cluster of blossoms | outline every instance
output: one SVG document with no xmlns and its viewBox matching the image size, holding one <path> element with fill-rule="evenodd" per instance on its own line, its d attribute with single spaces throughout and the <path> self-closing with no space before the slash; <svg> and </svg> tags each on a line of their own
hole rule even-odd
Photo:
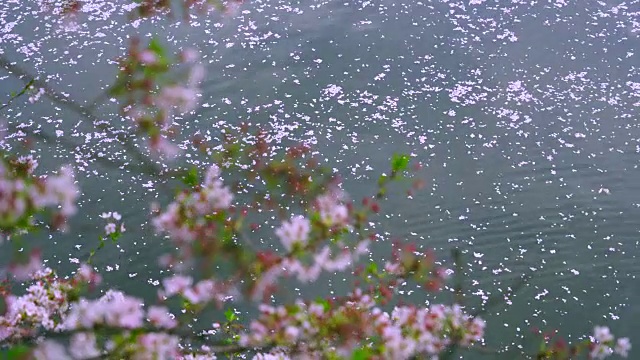
<svg viewBox="0 0 640 360">
<path fill-rule="evenodd" d="M 32 357 L 38 360 L 81 360 L 99 358 L 102 354 L 111 352 L 117 348 L 120 355 L 124 358 L 135 360 L 145 360 L 152 359 L 156 360 L 187 359 L 184 357 L 180 356 L 179 337 L 164 333 L 151 332 L 135 336 L 129 336 L 127 344 L 119 347 L 113 340 L 108 340 L 102 350 L 99 346 L 95 334 L 88 332 L 80 332 L 73 335 L 70 340 L 68 348 L 61 344 L 52 340 L 46 340 L 42 342 L 32 351 Z"/>
<path fill-rule="evenodd" d="M 377 307 L 373 298 L 358 290 L 340 305 L 314 302 L 308 303 L 299 301 L 293 306 L 277 306 L 261 305 L 259 318 L 251 322 L 250 332 L 240 335 L 240 345 L 261 347 L 269 343 L 290 348 L 295 352 L 301 352 L 321 357 L 330 355 L 347 358 L 363 344 L 367 344 L 370 358 L 407 359 L 420 355 L 436 356 L 447 347 L 455 344 L 466 347 L 482 340 L 485 324 L 480 318 L 473 318 L 463 312 L 459 306 L 434 305 L 427 308 L 421 308 L 413 306 L 398 306 L 390 314 Z"/>
<path fill-rule="evenodd" d="M 444 281 L 449 277 L 449 270 L 435 265 L 435 256 L 430 252 L 424 253 L 418 252 L 414 244 L 401 245 L 396 243 L 392 252 L 392 259 L 385 263 L 384 270 L 386 274 L 402 278 L 411 276 L 410 277 L 422 284 L 428 289 L 434 291 L 439 290 Z"/>
<path fill-rule="evenodd" d="M 591 340 L 589 356 L 593 359 L 603 359 L 615 353 L 616 354 L 626 358 L 631 347 L 630 339 L 626 338 L 618 338 L 617 341 L 611 333 L 609 328 L 605 326 L 596 326 Z"/>
<path fill-rule="evenodd" d="M 70 303 L 69 296 L 80 287 L 85 285 L 94 286 L 100 283 L 101 277 L 87 265 L 82 265 L 71 280 L 65 280 L 58 278 L 50 268 L 46 268 L 33 274 L 33 283 L 26 290 L 25 295 L 17 296 L 9 294 L 5 296 L 6 308 L 4 315 L 0 316 L 0 340 L 22 338 L 32 336 L 42 329 L 54 331 L 59 331 L 65 329 L 61 320 L 69 308 Z"/>
<path fill-rule="evenodd" d="M 289 221 L 284 221 L 280 227 L 276 229 L 275 233 L 278 237 L 284 247 L 288 252 L 292 252 L 296 246 L 301 247 L 307 244 L 309 235 L 311 231 L 311 222 L 306 218 L 302 216 L 293 216 Z"/>
<path fill-rule="evenodd" d="M 97 300 L 80 299 L 76 301 L 70 301 L 70 295 L 82 283 L 97 284 L 101 278 L 89 267 L 83 264 L 71 281 L 60 281 L 50 269 L 37 273 L 34 278 L 35 283 L 28 288 L 26 294 L 20 297 L 9 295 L 7 299 L 8 309 L 5 315 L 0 318 L 0 340 L 34 337 L 39 329 L 54 331 L 73 331 L 68 348 L 56 342 L 47 340 L 39 344 L 32 353 L 34 359 L 84 359 L 93 358 L 114 351 L 116 347 L 114 340 L 107 340 L 102 347 L 98 345 L 95 329 L 102 327 L 124 330 L 142 329 L 145 325 L 145 313 L 142 301 L 117 291 L 110 290 Z M 116 351 L 126 357 L 133 359 L 180 359 L 179 337 L 161 331 L 175 328 L 178 324 L 176 317 L 164 306 L 150 306 L 146 312 L 147 323 L 160 331 L 137 334 L 124 332 L 124 336 L 131 338 L 127 345 Z M 206 358 L 215 359 L 215 355 L 207 357 L 191 357 L 195 359 Z"/>
<path fill-rule="evenodd" d="M 22 167 L 26 172 L 27 174 L 32 175 L 37 167 L 38 167 L 38 161 L 32 156 L 34 155 L 28 155 L 24 156 L 21 156 L 16 159 L 13 163 L 14 165 Z"/>
<path fill-rule="evenodd" d="M 220 213 L 229 208 L 233 200 L 233 195 L 228 187 L 223 185 L 218 166 L 213 165 L 208 169 L 203 183 L 194 189 L 186 190 L 179 194 L 174 202 L 170 203 L 165 211 L 153 219 L 153 223 L 157 231 L 167 233 L 171 239 L 180 246 L 189 245 L 195 241 L 209 241 L 218 237 L 218 222 L 211 219 L 212 214 Z"/>
<path fill-rule="evenodd" d="M 75 203 L 79 192 L 74 180 L 73 171 L 68 167 L 62 167 L 57 175 L 36 176 L 32 173 L 37 166 L 37 161 L 30 157 L 21 157 L 14 160 L 5 158 L 0 163 L 0 229 L 10 233 L 15 227 L 28 227 L 33 220 L 32 216 L 46 208 L 59 209 L 54 220 L 54 225 L 61 226 L 66 218 L 77 212 Z"/>
<path fill-rule="evenodd" d="M 163 279 L 163 289 L 158 292 L 159 298 L 163 300 L 174 295 L 180 295 L 192 304 L 205 304 L 211 301 L 215 301 L 219 305 L 227 301 L 233 300 L 239 297 L 239 292 L 236 287 L 231 284 L 227 284 L 213 279 L 208 279 L 202 280 L 193 285 L 193 280 L 190 276 L 175 275 L 174 276 Z"/>
<path fill-rule="evenodd" d="M 342 193 L 332 190 L 324 194 L 317 197 L 314 202 L 319 220 L 319 225 L 336 233 L 338 233 L 349 226 L 350 220 L 349 208 L 341 201 Z M 274 232 L 286 250 L 291 253 L 297 250 L 304 250 L 304 247 L 308 244 L 313 224 L 310 220 L 302 216 L 295 216 L 288 220 L 283 222 Z"/>
<path fill-rule="evenodd" d="M 109 291 L 98 300 L 91 300 L 81 299 L 73 305 L 68 313 L 65 317 L 63 326 L 66 330 L 85 329 L 91 329 L 97 325 L 103 325 L 126 329 L 134 329 L 142 326 L 144 317 L 143 302 L 142 300 L 128 296 L 119 291 Z"/>
<path fill-rule="evenodd" d="M 483 339 L 485 323 L 481 318 L 473 318 L 464 312 L 459 305 L 447 306 L 439 304 L 424 308 L 409 306 L 396 307 L 390 315 L 374 308 L 373 315 L 377 316 L 376 327 L 382 327 L 380 334 L 385 345 L 384 358 L 408 359 L 418 354 L 425 354 L 431 356 L 436 356 L 454 343 L 465 348 Z"/>
<path fill-rule="evenodd" d="M 33 352 L 35 358 L 39 360 L 82 360 L 86 359 L 99 358 L 101 354 L 107 353 L 115 347 L 114 341 L 108 341 L 103 351 L 98 346 L 95 334 L 87 332 L 80 332 L 73 335 L 70 340 L 68 350 L 62 345 L 53 341 L 46 341 L 40 344 Z M 184 357 L 179 356 L 179 337 L 163 333 L 157 333 L 151 332 L 134 337 L 134 339 L 119 351 L 129 359 L 141 360 L 152 359 L 160 360 L 179 359 L 187 359 Z"/>
<path fill-rule="evenodd" d="M 38 249 L 33 249 L 28 253 L 26 260 L 22 258 L 22 261 L 15 261 L 9 264 L 7 270 L 12 274 L 14 279 L 19 281 L 28 280 L 34 274 L 42 270 L 43 266 L 41 255 L 41 251 Z"/>
<path fill-rule="evenodd" d="M 180 150 L 168 139 L 173 133 L 173 119 L 175 115 L 187 113 L 195 109 L 198 101 L 199 91 L 198 86 L 205 76 L 204 66 L 196 63 L 198 56 L 197 50 L 191 49 L 184 50 L 179 58 L 180 66 L 187 68 L 184 83 L 176 81 L 177 72 L 162 48 L 157 42 L 153 41 L 145 48 L 141 48 L 138 40 L 133 40 L 130 47 L 128 56 L 121 62 L 121 69 L 117 86 L 111 91 L 115 95 L 127 95 L 127 101 L 122 108 L 126 115 L 137 123 L 140 130 L 149 137 L 149 143 L 151 150 L 170 158 L 176 157 Z"/>
<path fill-rule="evenodd" d="M 177 336 L 164 333 L 157 333 L 151 332 L 138 336 L 136 340 L 128 351 L 132 353 L 131 358 L 136 360 L 155 359 L 175 359 L 179 358 L 180 350 L 179 348 L 180 338 Z"/>
<path fill-rule="evenodd" d="M 321 332 L 330 323 L 333 318 L 339 319 L 338 314 L 343 313 L 337 309 L 332 311 L 326 304 L 315 302 L 308 303 L 298 300 L 294 305 L 284 306 L 274 306 L 263 304 L 259 307 L 260 315 L 250 323 L 249 331 L 240 335 L 239 344 L 248 347 L 252 346 L 257 347 L 273 344 L 286 348 L 299 346 L 304 347 L 304 351 L 312 354 L 320 349 L 329 347 L 331 337 L 323 338 Z M 332 325 L 336 336 L 340 326 L 358 325 L 357 316 L 368 311 L 370 307 L 368 303 L 363 310 L 354 305 L 349 319 L 344 319 Z M 345 352 L 351 352 L 344 344 Z"/>
<path fill-rule="evenodd" d="M 343 192 L 334 189 L 323 195 L 319 196 L 316 200 L 315 205 L 320 216 L 321 221 L 328 227 L 333 228 L 341 228 L 347 226 L 350 220 L 348 207 L 343 202 L 345 196 Z"/>
<path fill-rule="evenodd" d="M 111 236 L 118 236 L 122 233 L 126 231 L 124 224 L 124 222 L 120 222 L 122 219 L 122 215 L 117 212 L 105 212 L 100 215 L 101 218 L 107 220 L 108 222 L 104 229 L 106 235 Z"/>
<path fill-rule="evenodd" d="M 253 296 L 257 299 L 266 295 L 268 291 L 281 275 L 295 276 L 301 282 L 312 282 L 317 280 L 323 270 L 332 273 L 344 271 L 355 264 L 361 255 L 369 254 L 369 239 L 363 239 L 349 246 L 339 237 L 349 229 L 351 218 L 348 207 L 342 200 L 343 194 L 331 189 L 314 200 L 315 212 L 310 215 L 313 220 L 300 216 L 294 216 L 284 222 L 274 232 L 287 252 L 283 257 L 263 255 L 259 259 L 268 270 L 264 271 L 260 279 L 255 285 L 253 291 Z M 331 236 L 335 240 L 325 245 L 321 243 L 328 241 Z M 320 235 L 312 238 L 312 233 L 315 229 Z"/>
<path fill-rule="evenodd" d="M 59 344 L 48 342 L 41 344 L 35 352 L 42 351 L 43 356 L 37 359 L 83 359 L 96 357 L 104 352 L 113 352 L 116 345 L 112 340 L 107 341 L 102 350 L 97 344 L 94 330 L 99 326 L 124 330 L 132 330 L 144 328 L 145 322 L 145 313 L 142 300 L 128 296 L 118 291 L 109 290 L 106 294 L 96 300 L 81 299 L 67 305 L 68 309 L 61 317 L 62 321 L 55 330 L 75 331 L 70 340 L 68 350 Z M 133 359 L 173 359 L 178 358 L 180 337 L 160 332 L 148 332 L 137 335 L 124 333 L 132 338 L 128 344 L 118 351 Z M 161 306 L 150 306 L 146 312 L 146 321 L 158 330 L 167 330 L 175 328 L 178 324 L 176 317 L 169 312 L 168 308 Z"/>
<path fill-rule="evenodd" d="M 306 282 L 312 282 L 317 280 L 323 270 L 332 273 L 344 271 L 355 264 L 360 256 L 364 255 L 369 253 L 369 240 L 360 241 L 353 249 L 345 247 L 337 252 L 339 254 L 333 255 L 332 247 L 328 245 L 323 246 L 318 252 L 311 255 L 311 265 L 305 265 L 302 260 L 294 257 L 287 257 L 283 259 L 282 266 L 283 272 L 288 275 L 296 276 L 299 281 Z"/>
<path fill-rule="evenodd" d="M 10 237 L 34 226 L 36 215 L 49 209 L 53 214 L 51 221 L 54 228 L 63 228 L 67 218 L 76 212 L 76 202 L 79 192 L 74 179 L 73 171 L 68 167 L 61 168 L 57 175 L 37 176 L 33 174 L 39 163 L 31 156 L 23 156 L 14 158 L 1 154 L 2 158 L 0 162 L 0 243 L 4 236 Z M 34 249 L 29 252 L 22 252 L 21 259 L 10 264 L 8 269 L 17 280 L 27 280 L 32 273 L 41 269 L 40 251 Z"/>
</svg>

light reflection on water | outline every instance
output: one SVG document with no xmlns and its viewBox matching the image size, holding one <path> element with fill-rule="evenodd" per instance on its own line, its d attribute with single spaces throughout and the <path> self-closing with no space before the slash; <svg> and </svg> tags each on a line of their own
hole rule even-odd
<svg viewBox="0 0 640 360">
<path fill-rule="evenodd" d="M 179 121 L 185 133 L 199 131 L 216 136 L 216 126 L 246 121 L 267 126 L 277 139 L 311 142 L 331 165 L 345 174 L 347 188 L 355 198 L 365 194 L 366 180 L 383 172 L 392 152 L 409 152 L 426 163 L 421 173 L 428 185 L 411 200 L 393 198 L 385 207 L 389 215 L 384 225 L 398 237 L 416 240 L 446 256 L 452 247 L 462 248 L 468 261 L 468 303 L 480 307 L 484 297 L 501 293 L 524 272 L 531 272 L 533 280 L 512 298 L 512 303 L 487 315 L 491 331 L 507 326 L 508 333 L 527 333 L 529 326 L 553 325 L 568 333 L 587 333 L 592 323 L 610 323 L 614 332 L 634 336 L 639 327 L 629 320 L 637 314 L 629 305 L 640 299 L 637 283 L 637 217 L 640 205 L 637 170 L 640 133 L 637 123 L 640 89 L 637 48 L 640 41 L 640 3 L 635 1 L 619 4 L 591 1 L 361 1 L 302 1 L 297 2 L 251 1 L 232 16 L 195 17 L 191 26 L 160 19 L 127 26 L 121 1 L 92 1 L 75 32 L 61 30 L 54 17 L 38 12 L 32 2 L 6 2 L 0 5 L 0 55 L 46 80 L 50 87 L 86 105 L 101 93 L 115 75 L 113 60 L 125 49 L 127 35 L 156 36 L 178 48 L 195 46 L 200 49 L 209 74 L 201 100 L 203 108 Z M 82 159 L 87 150 L 102 152 L 104 157 L 132 162 L 125 151 L 71 109 L 44 99 L 32 106 L 20 101 L 3 115 L 11 123 L 24 123 L 54 138 L 38 152 L 45 170 L 73 161 L 81 171 L 80 180 L 84 193 L 81 212 L 72 225 L 82 236 L 58 235 L 42 240 L 53 261 L 69 267 L 69 258 L 85 257 L 102 228 L 95 225 L 101 211 L 119 210 L 131 225 L 121 247 L 107 249 L 103 267 L 111 266 L 110 281 L 127 290 L 147 292 L 161 276 L 153 263 L 162 250 L 145 222 L 150 201 L 167 202 L 167 195 L 148 185 L 152 178 Z M 131 126 L 117 116 L 117 107 L 109 101 L 96 109 L 100 116 L 120 129 Z M 21 88 L 21 82 L 1 69 L 2 94 Z M 56 136 L 74 141 L 75 149 L 55 141 Z M 509 336 L 496 337 L 508 344 Z M 143 291 L 140 283 L 150 283 Z"/>
</svg>

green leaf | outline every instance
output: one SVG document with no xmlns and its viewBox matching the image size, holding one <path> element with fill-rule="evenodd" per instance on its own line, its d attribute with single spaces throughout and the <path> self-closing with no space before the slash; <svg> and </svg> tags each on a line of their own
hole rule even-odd
<svg viewBox="0 0 640 360">
<path fill-rule="evenodd" d="M 183 177 L 182 180 L 185 185 L 193 187 L 199 184 L 198 170 L 196 167 L 192 167 Z"/>
<path fill-rule="evenodd" d="M 392 171 L 395 172 L 400 172 L 406 170 L 408 166 L 409 162 L 409 156 L 405 154 L 394 154 L 392 158 Z"/>
<path fill-rule="evenodd" d="M 378 272 L 378 266 L 376 262 L 370 262 L 368 266 L 367 267 L 367 272 L 373 274 L 377 274 Z"/>
<path fill-rule="evenodd" d="M 330 304 L 328 300 L 322 298 L 318 298 L 314 301 L 317 303 L 323 306 L 325 312 L 329 310 L 330 308 Z"/>
<path fill-rule="evenodd" d="M 547 345 L 545 341 L 543 341 L 545 340 L 541 341 L 539 348 L 539 353 L 544 353 L 546 351 Z"/>
<path fill-rule="evenodd" d="M 117 76 L 117 77 L 113 85 L 110 86 L 108 90 L 108 94 L 114 96 L 121 96 L 127 93 L 127 89 L 126 87 L 129 81 L 129 75 L 128 75 L 121 71 Z"/>
<path fill-rule="evenodd" d="M 115 232 L 110 234 L 111 239 L 113 243 L 117 243 L 117 240 L 120 238 L 121 234 L 119 230 Z"/>
<path fill-rule="evenodd" d="M 358 348 L 353 351 L 351 358 L 353 360 L 366 360 L 370 358 L 371 358 L 371 351 L 367 348 Z"/>
<path fill-rule="evenodd" d="M 225 312 L 225 316 L 227 320 L 227 321 L 232 322 L 236 320 L 237 318 L 236 314 L 235 314 L 234 310 L 233 310 L 229 308 Z"/>
<path fill-rule="evenodd" d="M 386 174 L 382 174 L 382 176 L 381 174 L 378 180 L 378 185 L 381 186 L 385 184 L 387 180 L 388 179 Z"/>
<path fill-rule="evenodd" d="M 148 48 L 152 51 L 157 55 L 163 58 L 165 54 L 165 50 L 161 43 L 155 38 L 153 38 L 150 42 Z"/>
<path fill-rule="evenodd" d="M 31 349 L 25 345 L 17 345 L 7 349 L 0 350 L 0 359 L 5 360 L 13 360 L 26 359 Z"/>
</svg>

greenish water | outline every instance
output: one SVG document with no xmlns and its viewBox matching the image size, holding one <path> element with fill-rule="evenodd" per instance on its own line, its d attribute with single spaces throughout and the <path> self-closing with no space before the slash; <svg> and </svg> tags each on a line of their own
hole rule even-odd
<svg viewBox="0 0 640 360">
<path fill-rule="evenodd" d="M 345 188 L 355 198 L 365 195 L 394 152 L 407 152 L 426 163 L 421 174 L 428 186 L 410 199 L 394 198 L 385 205 L 384 229 L 447 256 L 451 248 L 462 248 L 467 260 L 466 304 L 481 310 L 485 298 L 506 292 L 522 273 L 531 273 L 533 279 L 504 305 L 488 310 L 488 345 L 509 345 L 532 327 L 555 328 L 570 337 L 591 332 L 594 324 L 609 324 L 613 332 L 640 344 L 637 302 L 640 298 L 638 248 L 640 202 L 638 161 L 640 148 L 640 76 L 638 51 L 640 43 L 640 1 L 485 1 L 478 5 L 465 1 L 252 1 L 242 5 L 234 16 L 196 17 L 190 25 L 162 19 L 128 26 L 119 1 L 91 1 L 81 16 L 81 29 L 74 32 L 61 31 L 54 18 L 37 12 L 34 2 L 4 2 L 0 4 L 0 55 L 45 81 L 50 87 L 85 105 L 111 83 L 116 72 L 112 61 L 125 50 L 128 35 L 157 36 L 173 48 L 194 47 L 200 49 L 208 73 L 198 111 L 177 121 L 186 133 L 198 131 L 216 136 L 218 126 L 246 121 L 268 127 L 278 139 L 310 142 L 333 167 L 345 174 Z M 128 230 L 119 248 L 108 246 L 98 264 L 111 285 L 147 297 L 161 277 L 154 260 L 167 248 L 147 224 L 150 201 L 169 202 L 170 194 L 133 169 L 137 165 L 120 146 L 67 106 L 56 105 L 46 98 L 32 106 L 22 99 L 0 114 L 11 123 L 24 123 L 54 138 L 36 150 L 44 170 L 66 163 L 75 164 L 83 194 L 80 213 L 71 222 L 72 233 L 35 238 L 55 266 L 71 270 L 70 258 L 85 258 L 102 230 L 99 213 L 116 210 L 123 213 Z M 124 129 L 130 125 L 117 115 L 117 107 L 109 102 L 94 111 L 102 119 Z M 87 149 L 104 152 L 104 158 L 129 161 L 123 170 L 84 159 Z M 24 83 L 0 67 L 0 100 Z M 339 283 L 314 292 L 341 291 Z M 415 293 L 416 302 L 428 298 Z"/>
</svg>

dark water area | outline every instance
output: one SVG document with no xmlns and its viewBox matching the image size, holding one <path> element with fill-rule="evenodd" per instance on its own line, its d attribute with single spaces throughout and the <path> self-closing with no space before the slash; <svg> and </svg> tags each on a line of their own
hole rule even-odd
<svg viewBox="0 0 640 360">
<path fill-rule="evenodd" d="M 189 21 L 158 19 L 129 23 L 125 1 L 88 1 L 73 32 L 62 27 L 59 18 L 41 11 L 36 1 L 4 1 L 0 2 L 0 56 L 45 81 L 49 87 L 86 106 L 112 83 L 116 72 L 114 59 L 125 51 L 129 37 L 158 38 L 174 49 L 197 47 L 208 70 L 198 110 L 176 121 L 186 134 L 198 131 L 217 137 L 219 127 L 247 121 L 267 127 L 277 141 L 311 143 L 325 161 L 344 175 L 345 189 L 355 198 L 366 195 L 394 152 L 405 152 L 426 165 L 419 174 L 428 185 L 409 199 L 402 195 L 386 202 L 384 228 L 396 237 L 412 240 L 446 258 L 452 248 L 462 249 L 466 261 L 465 298 L 471 308 L 482 309 L 488 297 L 504 293 L 526 272 L 532 279 L 502 306 L 487 310 L 489 346 L 517 345 L 532 327 L 556 329 L 571 339 L 591 332 L 595 324 L 608 324 L 614 333 L 640 345 L 638 318 L 639 285 L 640 145 L 640 1 L 551 0 L 547 1 L 466 0 L 414 1 L 247 1 L 231 15 L 197 16 Z M 116 210 L 122 213 L 129 228 L 119 246 L 107 247 L 98 264 L 112 286 L 143 295 L 152 293 L 162 275 L 154 264 L 165 248 L 147 223 L 150 202 L 168 203 L 171 194 L 160 190 L 151 178 L 129 169 L 120 170 L 86 158 L 87 151 L 101 152 L 104 158 L 134 162 L 124 149 L 73 110 L 44 98 L 32 105 L 23 98 L 0 114 L 7 122 L 51 137 L 35 150 L 44 171 L 68 163 L 75 164 L 83 194 L 80 213 L 72 220 L 72 233 L 36 238 L 55 266 L 71 270 L 71 258 L 84 259 L 102 231 L 99 213 Z M 133 126 L 117 115 L 117 105 L 108 100 L 94 110 L 99 118 L 126 130 Z M 0 103 L 24 85 L 16 76 L 0 67 Z M 482 356 L 466 353 L 464 359 Z M 416 294 L 416 302 L 427 298 Z"/>
</svg>

